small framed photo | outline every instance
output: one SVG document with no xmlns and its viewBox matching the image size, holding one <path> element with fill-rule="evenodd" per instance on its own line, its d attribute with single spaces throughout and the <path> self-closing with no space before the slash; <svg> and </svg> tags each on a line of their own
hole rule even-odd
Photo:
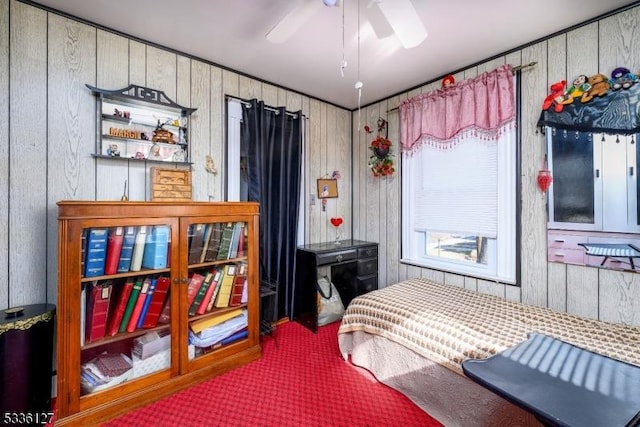
<svg viewBox="0 0 640 427">
<path fill-rule="evenodd" d="M 317 197 L 321 199 L 328 198 L 337 198 L 338 196 L 337 179 L 317 179 Z"/>
</svg>

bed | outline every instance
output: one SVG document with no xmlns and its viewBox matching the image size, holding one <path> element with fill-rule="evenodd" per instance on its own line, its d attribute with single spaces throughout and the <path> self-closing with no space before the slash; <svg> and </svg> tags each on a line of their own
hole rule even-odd
<svg viewBox="0 0 640 427">
<path fill-rule="evenodd" d="M 530 332 L 539 332 L 589 350 L 640 366 L 640 328 L 606 323 L 548 309 L 508 301 L 501 298 L 423 279 L 410 279 L 355 298 L 348 306 L 338 332 L 338 343 L 344 359 L 373 373 L 379 381 L 403 393 L 415 403 L 446 426 L 540 426 L 531 414 L 501 398 L 464 376 L 461 366 L 462 361 L 468 358 L 482 359 L 502 351 L 525 340 Z"/>
</svg>

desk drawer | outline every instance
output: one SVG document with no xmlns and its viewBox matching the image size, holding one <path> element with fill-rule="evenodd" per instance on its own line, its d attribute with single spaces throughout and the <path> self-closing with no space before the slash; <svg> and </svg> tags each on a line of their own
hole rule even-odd
<svg viewBox="0 0 640 427">
<path fill-rule="evenodd" d="M 378 289 L 378 277 L 377 273 L 372 275 L 363 277 L 357 277 L 357 295 L 361 295 L 368 292 Z"/>
<path fill-rule="evenodd" d="M 365 259 L 358 259 L 357 264 L 357 272 L 358 276 L 360 276 L 377 273 L 378 267 L 378 258 L 367 258 Z"/>
<path fill-rule="evenodd" d="M 358 258 L 377 257 L 378 253 L 378 246 L 376 245 L 371 245 L 373 246 L 362 247 L 358 249 Z"/>
<path fill-rule="evenodd" d="M 317 254 L 316 261 L 318 266 L 328 264 L 333 264 L 355 259 L 357 258 L 357 253 L 356 249 L 352 249 L 348 250 L 338 251 L 326 253 Z"/>
</svg>

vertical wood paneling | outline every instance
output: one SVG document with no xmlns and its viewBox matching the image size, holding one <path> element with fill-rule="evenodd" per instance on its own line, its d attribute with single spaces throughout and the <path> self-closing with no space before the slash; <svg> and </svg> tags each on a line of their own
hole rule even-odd
<svg viewBox="0 0 640 427">
<path fill-rule="evenodd" d="M 129 73 L 129 83 L 147 87 L 146 75 L 147 77 L 146 67 L 147 61 L 146 57 L 147 53 L 146 45 L 142 43 L 133 40 L 129 40 L 129 65 L 128 69 Z"/>
<path fill-rule="evenodd" d="M 567 310 L 567 281 L 566 264 L 562 263 L 548 263 L 548 307 L 559 311 L 564 312 Z"/>
<path fill-rule="evenodd" d="M 0 231 L 0 265 L 9 267 L 1 272 L 0 305 L 41 302 L 46 298 L 43 281 L 53 282 L 56 248 L 52 232 L 56 198 L 70 198 L 119 199 L 125 178 L 129 180 L 131 200 L 145 199 L 148 182 L 144 164 L 91 159 L 95 149 L 95 103 L 83 84 L 95 82 L 98 87 L 117 89 L 132 83 L 161 90 L 181 104 L 198 108 L 191 125 L 192 157 L 194 164 L 194 199 L 207 200 L 210 194 L 223 195 L 224 95 L 263 99 L 267 104 L 295 110 L 302 108 L 307 115 L 307 143 L 305 155 L 305 238 L 309 242 L 332 238 L 327 217 L 337 213 L 352 223 L 354 237 L 381 242 L 380 260 L 381 286 L 407 278 L 421 276 L 496 295 L 615 322 L 638 325 L 638 274 L 546 263 L 546 196 L 540 193 L 535 182 L 544 151 L 544 138 L 535 133 L 535 126 L 549 83 L 565 77 L 569 81 L 579 73 L 609 72 L 618 65 L 640 70 L 639 39 L 640 6 L 604 20 L 456 73 L 456 81 L 471 78 L 507 62 L 513 64 L 537 61 L 537 66 L 522 72 L 522 145 L 522 288 L 400 264 L 400 156 L 395 157 L 398 173 L 385 181 L 373 178 L 368 167 L 370 136 L 361 129 L 366 123 L 373 127 L 379 115 L 389 120 L 389 137 L 397 144 L 398 114 L 387 110 L 397 107 L 400 100 L 441 87 L 439 80 L 357 111 L 349 112 L 314 99 L 222 69 L 194 61 L 175 53 L 51 14 L 23 3 L 0 0 L 0 95 L 0 122 L 0 165 L 0 194 L 8 194 L 4 203 L 0 203 L 0 219 L 9 225 Z M 310 206 L 309 194 L 316 194 L 316 179 L 336 169 L 342 173 L 339 199 L 330 200 L 324 213 L 319 200 Z M 211 152 L 219 171 L 212 184 L 203 171 L 203 157 Z M 48 236 L 47 249 L 43 249 L 42 235 Z M 31 164 L 47 164 L 34 172 Z"/>
<path fill-rule="evenodd" d="M 381 239 L 386 240 L 386 249 L 385 253 L 381 255 L 380 264 L 384 261 L 386 272 L 386 278 L 385 282 L 379 281 L 381 287 L 398 282 L 400 279 L 399 264 L 401 252 L 401 196 L 401 155 L 399 137 L 399 113 L 398 108 L 401 101 L 406 98 L 403 96 L 396 96 L 387 100 L 387 110 L 386 114 L 388 122 L 389 139 L 391 140 L 395 172 L 393 176 L 387 179 L 387 191 L 385 203 L 387 214 L 387 223 L 381 231 Z"/>
<path fill-rule="evenodd" d="M 129 83 L 129 41 L 125 38 L 103 30 L 97 30 L 96 39 L 96 87 L 113 90 L 127 87 Z M 124 182 L 129 180 L 129 170 L 128 163 L 123 161 L 111 161 L 107 159 L 96 159 L 96 178 L 95 199 L 100 200 L 119 200 L 124 192 Z M 94 135 L 94 150 L 90 151 L 94 153 L 99 151 L 97 137 Z M 95 116 L 92 121 L 95 135 Z M 96 114 L 96 107 L 95 101 L 92 110 Z M 128 190 L 127 197 L 131 197 Z"/>
<path fill-rule="evenodd" d="M 46 269 L 47 245 L 43 241 L 47 235 L 47 225 L 46 221 L 48 210 L 46 191 L 47 185 L 47 167 L 34 167 L 34 165 L 47 165 L 47 62 L 47 12 L 15 1 L 11 3 L 10 40 L 10 52 L 19 53 L 11 55 L 10 76 L 10 125 L 9 156 L 10 160 L 9 193 L 9 287 L 9 305 L 13 306 L 35 301 L 46 302 Z"/>
<path fill-rule="evenodd" d="M 636 7 L 632 9 L 619 14 L 614 15 L 599 22 L 599 70 L 610 76 L 610 72 L 616 67 L 623 66 L 628 68 L 633 72 L 637 72 L 640 68 L 640 36 L 640 8 Z"/>
<path fill-rule="evenodd" d="M 521 302 L 521 288 L 518 286 L 505 286 L 505 299 L 509 301 L 516 302 Z"/>
<path fill-rule="evenodd" d="M 334 144 L 335 162 L 335 166 L 331 169 L 339 171 L 341 176 L 338 180 L 339 193 L 339 197 L 336 201 L 336 215 L 343 217 L 347 223 L 341 226 L 343 239 L 352 237 L 351 217 L 352 205 L 352 190 L 350 177 L 351 175 L 351 151 L 350 128 L 350 113 L 345 110 L 334 107 L 336 120 L 334 130 L 335 140 Z"/>
<path fill-rule="evenodd" d="M 321 134 L 321 103 L 313 98 L 309 106 L 310 110 L 307 122 L 308 131 L 307 132 L 308 136 L 306 150 L 306 158 L 308 161 L 305 165 L 306 184 L 304 194 L 306 199 L 305 204 L 308 208 L 307 220 L 308 222 L 308 227 L 305 231 L 305 243 L 314 243 L 320 241 L 321 218 L 322 218 L 321 205 L 321 201 L 318 197 L 317 190 L 316 179 L 321 175 L 319 158 L 321 158 L 322 148 L 320 144 Z"/>
<path fill-rule="evenodd" d="M 10 120 L 9 111 L 9 16 L 9 0 L 0 0 L 0 196 L 0 224 L 8 224 L 9 214 L 9 125 Z M 7 267 L 9 263 L 9 234 L 8 227 L 0 227 L 0 307 L 9 307 L 9 284 Z"/>
<path fill-rule="evenodd" d="M 146 86 L 155 89 L 163 91 L 171 100 L 176 101 L 177 85 L 176 77 L 177 75 L 177 58 L 176 54 L 165 50 L 150 46 L 147 46 L 146 65 Z"/>
<path fill-rule="evenodd" d="M 598 299 L 599 295 L 598 286 L 598 274 L 601 269 L 572 265 L 567 265 L 567 312 L 589 318 L 598 319 Z"/>
<path fill-rule="evenodd" d="M 600 311 L 600 319 L 609 322 L 636 326 L 640 326 L 640 275 L 636 273 L 632 273 L 606 269 L 602 269 L 599 274 L 600 284 L 599 289 Z"/>
<path fill-rule="evenodd" d="M 324 142 L 324 152 L 325 158 L 324 167 L 319 178 L 331 178 L 333 171 L 339 169 L 339 155 L 334 148 L 338 146 L 338 141 L 331 136 L 335 135 L 337 123 L 337 109 L 333 106 L 327 105 L 326 112 Z M 327 199 L 327 206 L 323 216 L 322 220 L 326 228 L 326 240 L 330 241 L 335 239 L 335 229 L 330 223 L 330 218 L 340 216 L 346 221 L 341 228 L 350 228 L 350 218 L 342 211 L 343 207 L 342 201 L 348 199 L 347 195 L 343 193 L 342 179 L 337 180 L 338 190 L 338 198 Z M 339 230 L 341 237 L 345 234 L 343 230 Z"/>
<path fill-rule="evenodd" d="M 465 277 L 464 284 L 464 288 L 467 289 L 475 291 L 479 290 L 478 289 L 478 279 L 471 277 Z"/>
<path fill-rule="evenodd" d="M 191 67 L 191 94 L 192 106 L 198 110 L 192 114 L 191 127 L 191 160 L 194 164 L 192 170 L 193 200 L 206 201 L 211 197 L 215 198 L 216 194 L 210 194 L 210 189 L 207 185 L 209 175 L 204 168 L 204 159 L 210 152 L 212 107 L 211 102 L 211 66 L 200 61 L 193 60 Z M 225 163 L 222 158 L 213 158 L 219 174 L 215 178 L 222 177 L 226 175 Z"/>
<path fill-rule="evenodd" d="M 444 276 L 444 283 L 450 285 L 458 287 L 464 288 L 464 281 L 465 277 L 461 275 L 449 273 L 445 273 Z"/>
<path fill-rule="evenodd" d="M 129 162 L 127 165 L 128 169 L 127 172 L 128 194 L 129 200 L 136 201 L 148 200 L 148 190 L 149 184 L 147 166 L 145 162 Z M 129 42 L 129 83 L 147 87 L 150 87 L 147 82 L 147 48 L 145 44 L 131 40 Z M 123 182 L 114 182 L 112 186 L 116 188 L 119 186 L 123 188 Z"/>
<path fill-rule="evenodd" d="M 48 74 L 50 78 L 47 85 L 48 129 L 48 141 L 57 141 L 57 145 L 47 144 L 47 206 L 54 206 L 57 201 L 64 199 L 89 199 L 93 197 L 95 171 L 90 154 L 95 146 L 95 117 L 95 99 L 85 87 L 85 83 L 95 84 L 96 68 L 96 32 L 95 28 L 50 13 L 48 28 Z M 57 298 L 57 245 L 49 244 L 47 258 L 49 293 Z M 48 242 L 57 242 L 57 210 L 50 209 L 47 221 Z"/>
<path fill-rule="evenodd" d="M 223 88 L 224 94 L 227 95 L 232 96 L 237 98 L 240 97 L 239 78 L 238 74 L 228 70 L 222 70 Z"/>
<path fill-rule="evenodd" d="M 486 280 L 478 280 L 477 285 L 477 289 L 479 293 L 487 294 L 497 296 L 505 299 L 505 285 L 499 283 Z"/>
<path fill-rule="evenodd" d="M 567 68 L 566 73 L 567 86 L 570 86 L 574 78 L 580 74 L 585 74 L 588 76 L 598 73 L 598 22 L 579 28 L 567 33 L 566 38 L 566 60 Z"/>
<path fill-rule="evenodd" d="M 438 283 L 444 283 L 445 277 L 445 273 L 441 271 L 429 269 L 421 269 L 417 267 L 412 267 L 418 269 L 417 275 L 410 275 L 409 278 L 416 277 L 420 277 L 434 281 Z"/>
<path fill-rule="evenodd" d="M 260 82 L 242 75 L 239 75 L 239 85 L 240 89 L 239 96 L 244 99 L 254 99 L 262 100 L 262 88 Z"/>
<path fill-rule="evenodd" d="M 521 134 L 522 138 L 521 145 L 521 251 L 520 255 L 521 265 L 521 281 L 523 302 L 534 305 L 545 306 L 547 302 L 547 291 L 546 287 L 547 277 L 546 249 L 547 245 L 546 232 L 547 221 L 546 210 L 546 196 L 539 191 L 536 181 L 537 173 L 541 166 L 544 150 L 544 139 L 542 135 L 537 133 L 535 127 L 540 111 L 541 100 L 547 91 L 546 72 L 547 44 L 543 42 L 525 48 L 522 52 L 522 60 L 524 64 L 535 61 L 538 65 L 521 74 L 522 78 Z"/>
<path fill-rule="evenodd" d="M 224 116 L 226 108 L 222 87 L 223 83 L 222 78 L 222 70 L 217 67 L 210 67 L 211 113 L 209 151 L 213 159 L 217 160 L 217 164 L 223 164 L 223 157 L 226 152 L 223 135 L 225 119 Z M 224 176 L 226 176 L 219 173 L 215 175 L 206 172 L 207 180 L 208 196 L 209 200 L 223 200 L 225 192 L 223 188 Z M 206 156 L 195 160 L 195 168 L 205 169 Z"/>
<path fill-rule="evenodd" d="M 387 256 L 388 250 L 387 245 L 388 241 L 387 234 L 387 228 L 392 225 L 389 216 L 389 208 L 387 200 L 391 188 L 393 188 L 393 176 L 391 177 L 381 177 L 377 178 L 379 186 L 379 197 L 377 201 L 379 205 L 378 218 L 377 236 L 372 233 L 372 236 L 379 245 L 379 283 L 388 284 L 387 273 Z M 386 100 L 379 103 L 379 117 L 384 119 L 387 123 L 386 131 L 387 137 L 389 137 L 388 114 L 388 103 Z M 390 149 L 391 153 L 395 152 L 396 146 L 392 145 Z"/>
<path fill-rule="evenodd" d="M 268 84 L 262 84 L 262 98 L 266 105 L 274 106 L 278 106 L 278 87 Z"/>
</svg>

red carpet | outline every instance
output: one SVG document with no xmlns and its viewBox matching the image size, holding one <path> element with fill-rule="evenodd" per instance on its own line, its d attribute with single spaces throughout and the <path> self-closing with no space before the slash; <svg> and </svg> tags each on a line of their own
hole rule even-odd
<svg viewBox="0 0 640 427">
<path fill-rule="evenodd" d="M 110 421 L 103 425 L 108 427 L 163 426 L 246 426 L 276 427 L 321 426 L 404 426 L 437 427 L 441 425 L 398 392 L 378 382 L 367 372 L 352 365 L 341 358 L 337 343 L 338 322 L 320 328 L 319 334 L 314 334 L 295 322 L 289 322 L 277 327 L 274 338 L 267 337 L 263 344 L 263 355 L 261 359 Z"/>
</svg>

